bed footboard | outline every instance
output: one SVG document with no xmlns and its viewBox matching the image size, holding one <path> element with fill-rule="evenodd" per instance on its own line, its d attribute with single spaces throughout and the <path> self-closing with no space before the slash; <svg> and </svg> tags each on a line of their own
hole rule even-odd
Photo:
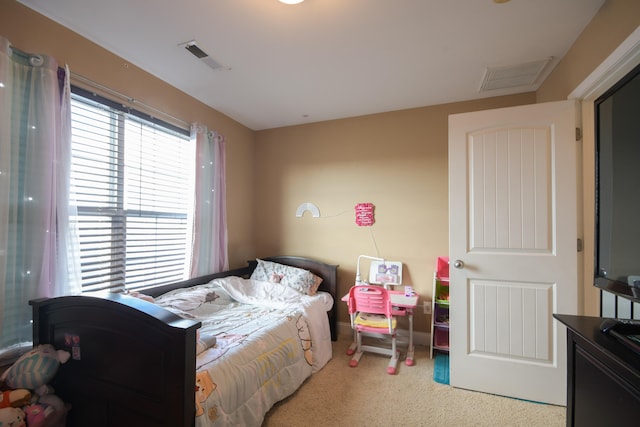
<svg viewBox="0 0 640 427">
<path fill-rule="evenodd" d="M 51 385 L 63 400 L 72 404 L 66 424 L 71 427 L 143 426 L 148 425 L 172 427 L 193 425 L 195 409 L 194 404 L 195 389 L 196 331 L 201 323 L 183 319 L 146 301 L 119 294 L 110 294 L 102 296 L 70 296 L 32 301 L 34 326 L 33 337 L 34 345 L 48 343 L 72 353 L 71 359 L 60 367 Z"/>
</svg>

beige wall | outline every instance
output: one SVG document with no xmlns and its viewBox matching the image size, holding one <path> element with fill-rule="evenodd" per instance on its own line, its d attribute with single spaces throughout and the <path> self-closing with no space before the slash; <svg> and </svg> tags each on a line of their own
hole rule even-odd
<svg viewBox="0 0 640 427">
<path fill-rule="evenodd" d="M 254 255 L 252 206 L 253 202 L 253 168 L 251 163 L 254 140 L 253 131 L 125 61 L 121 58 L 98 46 L 13 0 L 0 0 L 0 35 L 8 39 L 15 47 L 24 51 L 50 55 L 56 58 L 60 64 L 68 64 L 72 73 L 82 76 L 188 123 L 199 122 L 219 131 L 227 138 L 227 179 L 230 265 L 234 268 L 246 265 L 245 261 Z M 86 86 L 81 82 L 71 80 L 81 86 Z"/>
<path fill-rule="evenodd" d="M 567 99 L 570 93 L 599 65 L 640 25 L 640 0 L 607 0 L 594 18 L 588 25 L 565 56 L 556 67 L 537 92 L 537 102 L 543 102 Z"/>
<path fill-rule="evenodd" d="M 257 132 L 255 152 L 256 172 L 256 244 L 259 257 L 271 254 L 305 255 L 339 265 L 339 290 L 343 295 L 354 282 L 358 254 L 366 254 L 403 262 L 404 283 L 412 285 L 420 295 L 430 299 L 434 267 L 437 256 L 448 255 L 448 114 L 526 104 L 535 102 L 535 93 L 434 106 Z M 371 227 L 360 227 L 355 224 L 354 205 L 360 202 L 372 202 L 375 206 L 375 224 Z M 307 213 L 301 219 L 295 216 L 296 208 L 303 202 L 313 202 L 319 207 L 321 218 L 313 218 Z M 428 331 L 428 319 L 419 309 L 415 329 Z M 347 321 L 346 307 L 341 303 L 339 314 L 340 321 Z M 362 278 L 368 278 L 368 262 L 363 264 L 366 272 Z"/>
</svg>

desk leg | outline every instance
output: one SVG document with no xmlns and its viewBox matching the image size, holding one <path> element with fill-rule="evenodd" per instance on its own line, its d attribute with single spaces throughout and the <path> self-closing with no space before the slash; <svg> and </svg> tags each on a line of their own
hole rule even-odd
<svg viewBox="0 0 640 427">
<path fill-rule="evenodd" d="M 409 341 L 407 350 L 407 354 L 405 362 L 408 367 L 414 365 L 414 356 L 413 333 L 413 309 L 407 309 L 407 311 L 409 322 Z"/>
</svg>

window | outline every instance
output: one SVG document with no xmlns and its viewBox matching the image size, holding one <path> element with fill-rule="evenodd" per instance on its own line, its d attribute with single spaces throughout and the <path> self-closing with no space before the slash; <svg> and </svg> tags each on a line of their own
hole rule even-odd
<svg viewBox="0 0 640 427">
<path fill-rule="evenodd" d="M 193 204 L 193 177 L 195 146 L 190 140 L 189 132 L 74 87 L 71 101 L 72 131 L 71 202 L 78 210 L 70 220 L 78 228 L 80 247 L 83 291 L 136 289 L 179 281 L 186 277 L 191 245 L 190 221 Z"/>
</svg>

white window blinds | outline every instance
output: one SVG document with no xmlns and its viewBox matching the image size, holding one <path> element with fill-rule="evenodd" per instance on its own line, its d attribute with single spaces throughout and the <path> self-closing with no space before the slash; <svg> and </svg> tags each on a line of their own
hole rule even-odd
<svg viewBox="0 0 640 427">
<path fill-rule="evenodd" d="M 71 218 L 79 230 L 83 291 L 136 289 L 183 280 L 190 254 L 191 241 L 189 220 L 192 214 L 193 176 L 195 149 L 187 131 L 153 119 L 77 88 L 73 88 L 72 105 L 72 151 L 71 190 L 77 209 L 77 217 Z"/>
</svg>

